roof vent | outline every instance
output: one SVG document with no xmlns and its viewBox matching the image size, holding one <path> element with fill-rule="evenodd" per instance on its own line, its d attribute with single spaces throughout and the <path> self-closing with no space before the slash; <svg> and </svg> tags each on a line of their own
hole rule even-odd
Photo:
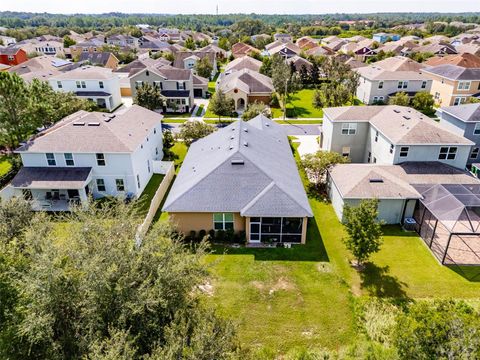
<svg viewBox="0 0 480 360">
<path fill-rule="evenodd" d="M 265 126 L 268 127 L 271 125 L 269 123 L 265 123 Z"/>
<path fill-rule="evenodd" d="M 400 110 L 396 109 L 392 110 L 396 113 L 400 113 Z"/>
<path fill-rule="evenodd" d="M 74 121 L 73 126 L 85 126 L 85 122 L 75 122 Z"/>
<path fill-rule="evenodd" d="M 248 147 L 248 142 L 245 141 L 243 144 L 245 147 Z"/>
<path fill-rule="evenodd" d="M 232 140 L 236 139 L 235 138 L 233 135 L 229 138 Z"/>
<path fill-rule="evenodd" d="M 100 123 L 98 122 L 92 122 L 88 123 L 88 126 L 100 126 Z"/>
<path fill-rule="evenodd" d="M 373 178 L 369 179 L 369 182 L 372 183 L 382 183 L 384 182 L 383 179 L 379 178 Z"/>
<path fill-rule="evenodd" d="M 411 117 L 405 116 L 403 116 L 404 119 L 409 120 L 411 119 Z"/>
<path fill-rule="evenodd" d="M 232 165 L 244 165 L 244 160 L 242 159 L 232 159 L 231 162 Z"/>
<path fill-rule="evenodd" d="M 244 130 L 245 133 L 248 133 L 248 129 L 246 127 Z"/>
</svg>

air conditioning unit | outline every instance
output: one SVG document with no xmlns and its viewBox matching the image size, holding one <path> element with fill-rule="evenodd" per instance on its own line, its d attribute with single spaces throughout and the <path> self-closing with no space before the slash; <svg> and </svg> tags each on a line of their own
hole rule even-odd
<svg viewBox="0 0 480 360">
<path fill-rule="evenodd" d="M 404 219 L 403 227 L 405 231 L 415 231 L 416 224 L 417 224 L 415 219 L 410 217 L 408 217 Z"/>
</svg>

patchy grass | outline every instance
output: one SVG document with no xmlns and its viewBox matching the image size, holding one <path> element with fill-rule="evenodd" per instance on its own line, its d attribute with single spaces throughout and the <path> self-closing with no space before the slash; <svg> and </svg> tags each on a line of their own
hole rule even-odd
<svg viewBox="0 0 480 360">
<path fill-rule="evenodd" d="M 187 120 L 183 119 L 173 119 L 165 118 L 161 121 L 164 123 L 183 123 Z"/>
<path fill-rule="evenodd" d="M 164 175 L 156 174 L 154 173 L 139 199 L 138 206 L 138 210 L 139 214 L 143 217 L 147 215 L 151 202 L 160 184 L 164 177 Z"/>
<path fill-rule="evenodd" d="M 1 156 L 0 159 L 0 177 L 1 177 L 7 174 L 12 168 L 11 160 L 9 157 L 5 156 Z"/>
<path fill-rule="evenodd" d="M 216 120 L 212 119 L 205 119 L 204 122 L 208 124 L 227 124 L 227 125 L 235 121 L 235 119 L 227 118 L 223 118 L 220 120 L 219 121 L 218 118 Z"/>
</svg>

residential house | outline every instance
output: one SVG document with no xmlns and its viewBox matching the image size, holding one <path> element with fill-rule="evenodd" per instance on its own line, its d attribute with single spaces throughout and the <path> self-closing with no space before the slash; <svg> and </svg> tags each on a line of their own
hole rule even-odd
<svg viewBox="0 0 480 360">
<path fill-rule="evenodd" d="M 118 46 L 121 47 L 138 48 L 139 46 L 139 39 L 135 37 L 128 35 L 118 34 L 120 35 L 113 35 L 109 37 L 105 38 L 108 45 Z"/>
<path fill-rule="evenodd" d="M 248 69 L 254 71 L 259 72 L 262 65 L 262 62 L 258 60 L 248 56 L 241 56 L 243 57 L 239 57 L 232 61 L 227 64 L 224 70 L 224 74 L 229 74 L 233 72 L 238 71 L 245 69 Z"/>
<path fill-rule="evenodd" d="M 289 65 L 294 67 L 296 72 L 300 72 L 301 71 L 304 66 L 306 70 L 310 72 L 313 68 L 313 64 L 309 61 L 299 56 L 295 56 L 290 58 L 286 61 Z"/>
<path fill-rule="evenodd" d="M 344 46 L 349 43 L 345 40 L 343 39 L 339 39 L 330 42 L 326 45 L 322 43 L 324 46 L 322 47 L 326 47 L 336 52 L 340 51 L 342 48 Z"/>
<path fill-rule="evenodd" d="M 335 51 L 328 47 L 329 46 L 324 46 L 323 45 L 315 47 L 314 47 L 310 49 L 306 50 L 305 54 L 308 56 L 330 56 L 335 55 Z"/>
<path fill-rule="evenodd" d="M 7 46 L 8 46 L 16 44 L 16 40 L 15 38 L 10 36 L 0 35 L 0 45 Z"/>
<path fill-rule="evenodd" d="M 313 216 L 287 137 L 281 126 L 261 115 L 247 122 L 238 121 L 213 133 L 191 145 L 162 210 L 169 213 L 170 218 L 180 232 L 188 234 L 192 231 L 206 230 L 244 232 L 248 244 L 295 243 L 305 243 L 308 218 Z"/>
<path fill-rule="evenodd" d="M 28 60 L 27 53 L 22 49 L 18 47 L 12 46 L 8 46 L 10 47 L 0 47 L 0 64 L 2 64 L 12 66 L 20 64 Z"/>
<path fill-rule="evenodd" d="M 81 65 L 64 59 L 43 55 L 45 56 L 38 56 L 28 60 L 18 65 L 12 67 L 7 71 L 17 73 L 23 80 L 29 83 L 34 79 L 45 81 L 49 81 L 50 77 L 55 76 L 64 72 L 72 70 Z"/>
<path fill-rule="evenodd" d="M 196 51 L 183 51 L 175 53 L 175 58 L 173 66 L 182 69 L 187 69 L 193 71 L 194 74 L 196 74 L 196 66 L 199 61 L 206 57 L 212 66 L 211 79 L 217 74 L 218 70 L 216 53 L 208 51 L 209 52 Z"/>
<path fill-rule="evenodd" d="M 325 45 L 329 45 L 330 43 L 335 42 L 341 40 L 343 40 L 336 36 L 329 36 L 321 39 L 321 44 Z"/>
<path fill-rule="evenodd" d="M 345 44 L 340 48 L 340 52 L 347 54 L 351 54 L 357 58 L 358 60 L 365 61 L 368 57 L 376 54 L 375 45 L 373 40 L 366 39 L 357 43 L 353 42 Z"/>
<path fill-rule="evenodd" d="M 94 38 L 90 39 L 90 40 L 78 43 L 69 47 L 71 55 L 71 57 L 75 59 L 81 57 L 79 56 L 83 53 L 93 53 L 102 52 L 102 47 L 106 44 L 100 39 Z"/>
<path fill-rule="evenodd" d="M 257 35 L 253 35 L 250 37 L 252 42 L 257 42 L 258 40 L 267 41 L 271 40 L 272 38 L 272 36 L 267 34 L 255 34 Z"/>
<path fill-rule="evenodd" d="M 422 72 L 429 76 L 433 81 L 431 89 L 431 93 L 434 97 L 436 103 L 443 106 L 459 105 L 465 103 L 469 97 L 477 97 L 480 90 L 480 68 L 466 68 L 454 65 L 446 64 L 422 69 Z"/>
<path fill-rule="evenodd" d="M 239 42 L 239 43 L 234 44 L 231 49 L 231 53 L 235 58 L 253 54 L 254 53 L 260 53 L 260 51 L 254 47 L 250 45 L 244 43 Z"/>
<path fill-rule="evenodd" d="M 377 42 L 382 44 L 387 42 L 388 41 L 395 41 L 400 40 L 401 36 L 398 34 L 393 34 L 387 33 L 381 32 L 383 33 L 379 33 L 373 34 L 372 39 Z"/>
<path fill-rule="evenodd" d="M 99 112 L 78 111 L 38 134 L 15 151 L 22 157 L 23 166 L 11 183 L 12 195 L 21 196 L 31 199 L 33 210 L 57 211 L 69 210 L 71 204 L 85 203 L 91 195 L 94 199 L 110 196 L 137 198 L 141 195 L 153 174 L 156 161 L 161 160 L 163 156 L 162 131 L 161 122 L 162 116 L 137 105 L 133 106 L 113 115 Z"/>
<path fill-rule="evenodd" d="M 457 53 L 461 54 L 468 53 L 478 56 L 480 56 L 480 43 L 474 42 L 466 44 L 456 46 L 455 48 L 457 52 Z"/>
<path fill-rule="evenodd" d="M 468 173 L 460 169 L 438 162 L 406 162 L 396 165 L 364 164 L 337 164 L 328 172 L 328 193 L 335 212 L 340 221 L 344 221 L 344 205 L 355 207 L 363 200 L 378 199 L 378 219 L 387 224 L 404 224 L 406 219 L 415 219 L 416 230 L 423 222 L 422 215 L 423 211 L 419 211 L 423 201 L 441 201 L 437 204 L 450 204 L 457 209 L 456 215 L 452 215 L 449 220 L 450 224 L 456 221 L 456 216 L 461 212 L 463 207 L 458 205 L 458 200 L 449 196 L 447 192 L 440 190 L 446 187 L 447 189 L 460 188 L 463 195 L 468 193 L 464 187 L 479 187 L 480 182 Z M 431 231 L 436 221 L 433 216 L 432 228 L 423 225 L 428 232 L 422 231 L 422 237 L 428 238 L 426 243 L 431 246 L 435 230 Z M 446 214 L 444 210 L 439 210 L 441 214 Z"/>
<path fill-rule="evenodd" d="M 456 48 L 447 43 L 429 43 L 431 44 L 423 45 L 414 48 L 412 51 L 414 53 L 425 53 L 442 56 L 445 55 L 457 54 Z"/>
<path fill-rule="evenodd" d="M 91 65 L 100 66 L 114 70 L 118 68 L 119 61 L 117 57 L 113 53 L 109 52 L 100 52 L 90 53 L 86 52 L 81 54 L 78 60 L 80 62 L 87 62 L 91 64 Z"/>
<path fill-rule="evenodd" d="M 444 127 L 472 141 L 474 144 L 466 165 L 470 166 L 475 163 L 479 163 L 480 157 L 479 158 L 480 146 L 480 103 L 475 103 L 473 104 L 467 104 L 455 106 L 450 106 L 442 107 L 437 110 L 437 115 L 440 120 L 439 123 Z"/>
<path fill-rule="evenodd" d="M 450 42 L 450 44 L 456 47 L 457 46 L 470 43 L 474 41 L 478 41 L 480 38 L 480 36 L 476 34 L 472 34 L 464 33 L 465 34 L 460 34 L 454 37 Z"/>
<path fill-rule="evenodd" d="M 162 66 L 156 67 L 152 66 L 148 66 L 130 76 L 130 84 L 132 91 L 132 96 L 135 97 L 137 89 L 145 83 L 158 87 L 165 98 L 166 102 L 163 108 L 163 113 L 170 112 L 188 113 L 193 109 L 194 103 L 194 99 L 193 74 L 191 70 L 177 68 L 169 66 Z"/>
<path fill-rule="evenodd" d="M 62 41 L 48 40 L 42 41 L 34 41 L 30 43 L 26 43 L 22 45 L 26 50 L 28 54 L 34 52 L 45 55 L 50 55 L 54 56 L 59 55 L 64 55 L 64 49 Z"/>
<path fill-rule="evenodd" d="M 217 81 L 217 90 L 221 90 L 228 96 L 235 100 L 235 111 L 241 111 L 245 109 L 248 104 L 256 101 L 268 104 L 270 103 L 272 93 L 274 92 L 274 87 L 271 78 L 252 70 L 245 68 L 245 69 L 227 74 L 222 73 Z"/>
<path fill-rule="evenodd" d="M 296 44 L 299 48 L 305 51 L 319 46 L 319 45 L 318 41 L 308 36 L 305 36 L 298 39 L 297 38 Z"/>
<path fill-rule="evenodd" d="M 349 66 L 351 70 L 355 69 L 368 66 L 367 64 L 356 59 L 352 57 L 345 61 L 345 64 Z"/>
<path fill-rule="evenodd" d="M 382 165 L 393 165 L 405 162 L 441 162 L 459 169 L 464 169 L 471 152 L 473 142 L 442 126 L 432 119 L 409 107 L 391 105 L 387 106 L 350 106 L 324 109 L 323 134 L 322 132 L 321 146 L 322 150 L 337 152 L 349 158 L 352 163 L 374 163 Z"/>
<path fill-rule="evenodd" d="M 361 101 L 366 104 L 371 104 L 388 102 L 389 97 L 393 96 L 399 92 L 403 92 L 412 97 L 419 91 L 430 92 L 432 85 L 432 79 L 421 72 L 423 65 L 415 61 L 408 58 L 398 56 L 385 59 L 368 66 L 361 67 L 354 69 L 360 76 L 359 83 L 356 94 Z"/>
<path fill-rule="evenodd" d="M 49 78 L 49 82 L 53 89 L 57 91 L 68 92 L 73 92 L 76 96 L 90 100 L 94 102 L 100 107 L 104 108 L 110 111 L 114 110 L 122 104 L 120 89 L 119 78 L 111 69 L 93 66 L 83 66 L 72 70 Z"/>
<path fill-rule="evenodd" d="M 197 75 L 193 75 L 193 94 L 195 98 L 207 98 L 208 96 L 208 87 L 209 79 L 207 79 Z"/>
<path fill-rule="evenodd" d="M 428 66 L 436 66 L 445 64 L 449 64 L 466 68 L 480 68 L 480 57 L 469 53 L 463 53 L 459 54 L 450 55 L 442 56 L 436 56 L 428 59 L 424 64 Z"/>
<path fill-rule="evenodd" d="M 350 38 L 345 38 L 346 41 L 351 42 L 355 42 L 359 43 L 358 42 L 366 40 L 367 38 L 360 35 L 355 35 L 357 36 L 348 37 Z"/>
<path fill-rule="evenodd" d="M 216 54 L 217 59 L 225 59 L 227 56 L 227 51 L 226 51 L 223 49 L 214 44 L 210 44 L 202 48 L 198 49 L 198 51 L 203 52 L 212 52 Z"/>
<path fill-rule="evenodd" d="M 272 56 L 278 54 L 283 58 L 287 59 L 300 54 L 302 50 L 296 45 L 291 42 L 274 41 L 273 43 L 266 45 L 265 50 L 261 53 L 265 56 Z"/>
<path fill-rule="evenodd" d="M 274 42 L 275 41 L 287 42 L 291 42 L 293 41 L 293 37 L 291 35 L 282 33 L 277 33 L 273 35 Z"/>
</svg>

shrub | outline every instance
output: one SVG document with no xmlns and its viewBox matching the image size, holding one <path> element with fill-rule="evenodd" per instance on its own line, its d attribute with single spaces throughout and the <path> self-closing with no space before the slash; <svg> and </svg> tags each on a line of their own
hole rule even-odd
<svg viewBox="0 0 480 360">
<path fill-rule="evenodd" d="M 279 100 L 277 94 L 273 93 L 275 94 L 272 94 L 270 102 L 270 106 L 273 107 L 278 108 L 280 105 Z"/>
<path fill-rule="evenodd" d="M 286 107 L 286 117 L 292 118 L 296 116 L 295 109 L 295 107 L 291 104 L 287 104 Z"/>
<path fill-rule="evenodd" d="M 229 243 L 231 243 L 233 242 L 235 237 L 235 233 L 233 229 L 228 229 L 225 233 L 225 241 Z"/>
<path fill-rule="evenodd" d="M 204 239 L 207 234 L 206 230 L 203 229 L 199 231 L 198 236 L 200 241 Z"/>
<path fill-rule="evenodd" d="M 220 230 L 216 231 L 216 241 L 221 243 L 225 242 L 226 238 L 226 232 L 223 230 Z"/>
<path fill-rule="evenodd" d="M 195 230 L 191 230 L 189 234 L 189 237 L 192 242 L 196 240 L 196 232 Z"/>
<path fill-rule="evenodd" d="M 212 230 L 209 230 L 208 234 L 211 241 L 214 241 L 216 237 L 216 234 L 214 229 L 210 229 Z"/>
</svg>

